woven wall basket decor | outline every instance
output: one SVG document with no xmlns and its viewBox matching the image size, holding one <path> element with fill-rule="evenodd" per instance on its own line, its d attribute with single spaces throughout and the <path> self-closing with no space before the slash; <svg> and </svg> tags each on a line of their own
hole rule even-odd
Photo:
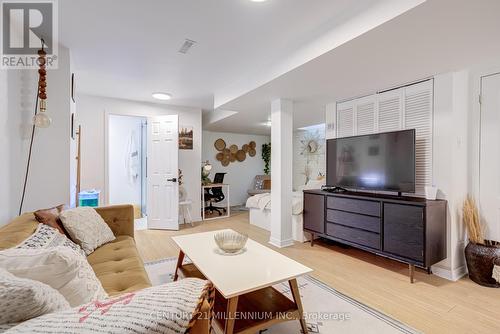
<svg viewBox="0 0 500 334">
<path fill-rule="evenodd" d="M 220 152 L 216 154 L 216 160 L 218 161 L 222 161 L 224 158 L 224 154 L 221 152 Z"/>
<path fill-rule="evenodd" d="M 226 167 L 231 163 L 237 162 L 242 162 L 246 160 L 247 155 L 253 157 L 257 155 L 256 146 L 257 146 L 255 141 L 251 141 L 247 144 L 242 145 L 241 149 L 238 148 L 238 145 L 234 144 L 228 146 L 225 141 L 221 137 L 214 142 L 214 146 L 218 152 L 216 155 L 216 160 L 221 162 L 222 166 Z"/>
<path fill-rule="evenodd" d="M 226 148 L 226 144 L 224 140 L 220 138 L 215 141 L 214 146 L 218 151 L 221 151 L 225 149 Z"/>
<path fill-rule="evenodd" d="M 233 146 L 232 144 L 229 148 L 231 154 L 236 154 L 238 150 L 238 146 L 233 144 Z"/>
<path fill-rule="evenodd" d="M 239 162 L 243 162 L 246 158 L 246 152 L 242 151 L 244 150 L 239 150 L 236 154 L 236 158 Z"/>
</svg>

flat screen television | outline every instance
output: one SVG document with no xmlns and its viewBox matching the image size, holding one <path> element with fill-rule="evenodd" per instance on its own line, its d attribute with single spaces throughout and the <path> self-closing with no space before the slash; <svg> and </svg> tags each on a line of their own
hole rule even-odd
<svg viewBox="0 0 500 334">
<path fill-rule="evenodd" d="M 415 193 L 415 129 L 400 131 L 332 139 L 327 140 L 327 185 L 349 189 L 374 190 L 411 193 Z"/>
</svg>

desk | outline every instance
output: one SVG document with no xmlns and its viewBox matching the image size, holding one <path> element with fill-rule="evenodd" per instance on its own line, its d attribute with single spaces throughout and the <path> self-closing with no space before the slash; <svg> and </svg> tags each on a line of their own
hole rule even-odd
<svg viewBox="0 0 500 334">
<path fill-rule="evenodd" d="M 230 184 L 216 183 L 218 184 L 214 183 L 213 184 L 203 185 L 202 188 L 202 214 L 203 220 L 210 220 L 222 218 L 227 218 L 230 216 L 229 185 Z M 210 218 L 206 218 L 205 215 L 205 190 L 211 188 L 218 188 L 216 187 L 226 188 L 225 197 L 226 202 L 227 204 L 226 211 L 226 215 L 222 216 L 218 216 Z"/>
</svg>

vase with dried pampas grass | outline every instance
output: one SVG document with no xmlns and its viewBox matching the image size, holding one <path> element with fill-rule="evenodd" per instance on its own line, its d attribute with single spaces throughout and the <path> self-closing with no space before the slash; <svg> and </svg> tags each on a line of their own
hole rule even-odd
<svg viewBox="0 0 500 334">
<path fill-rule="evenodd" d="M 484 228 L 481 224 L 479 211 L 475 201 L 471 196 L 468 196 L 463 205 L 463 220 L 468 232 L 469 242 L 465 249 L 465 256 L 469 273 L 469 277 L 475 282 L 483 286 L 500 288 L 500 283 L 496 281 L 493 274 L 494 264 L 496 260 L 500 259 L 500 243 L 495 241 L 485 240 Z"/>
<path fill-rule="evenodd" d="M 479 213 L 477 206 L 474 199 L 469 195 L 464 202 L 463 209 L 463 219 L 468 232 L 469 240 L 476 244 L 484 244 L 484 231 L 482 226 L 480 222 Z"/>
</svg>

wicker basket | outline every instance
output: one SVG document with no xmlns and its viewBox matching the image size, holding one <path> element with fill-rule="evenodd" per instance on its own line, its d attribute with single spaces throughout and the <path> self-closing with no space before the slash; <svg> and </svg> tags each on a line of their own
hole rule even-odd
<svg viewBox="0 0 500 334">
<path fill-rule="evenodd" d="M 490 245 L 477 244 L 470 242 L 465 249 L 465 255 L 470 279 L 480 285 L 488 287 L 500 287 L 500 284 L 496 280 L 492 278 L 492 273 L 495 261 L 500 259 L 500 246 L 497 242 Z"/>
</svg>

